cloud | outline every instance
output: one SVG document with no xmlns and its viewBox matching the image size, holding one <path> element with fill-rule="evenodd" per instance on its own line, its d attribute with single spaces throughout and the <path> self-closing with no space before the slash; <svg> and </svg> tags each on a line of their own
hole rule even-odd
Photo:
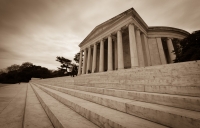
<svg viewBox="0 0 200 128">
<path fill-rule="evenodd" d="M 178 0 L 174 1 L 164 0 L 148 0 L 144 1 L 138 0 L 103 0 L 99 1 L 95 0 L 53 0 L 1 0 L 0 3 L 0 69 L 7 67 L 12 64 L 21 64 L 28 61 L 34 64 L 43 66 L 52 69 L 56 69 L 59 65 L 59 63 L 55 61 L 56 56 L 63 56 L 72 60 L 74 56 L 79 50 L 78 44 L 98 25 L 132 7 L 133 7 L 150 27 L 155 25 L 177 27 L 191 32 L 200 28 L 199 20 L 200 22 L 199 8 L 200 4 L 199 0 Z"/>
</svg>

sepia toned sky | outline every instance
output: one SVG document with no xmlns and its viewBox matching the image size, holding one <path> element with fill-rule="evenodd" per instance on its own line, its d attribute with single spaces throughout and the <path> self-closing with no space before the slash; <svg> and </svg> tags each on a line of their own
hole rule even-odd
<svg viewBox="0 0 200 128">
<path fill-rule="evenodd" d="M 192 32 L 200 29 L 200 0 L 0 0 L 0 70 L 14 64 L 21 64 L 24 62 L 31 62 L 36 65 L 38 65 L 52 69 L 57 69 L 60 64 L 56 61 L 56 56 L 62 56 L 72 60 L 74 56 L 79 50 L 78 44 L 90 33 L 95 26 L 133 7 L 148 25 L 149 26 L 168 26 L 183 29 L 191 33 Z"/>
</svg>

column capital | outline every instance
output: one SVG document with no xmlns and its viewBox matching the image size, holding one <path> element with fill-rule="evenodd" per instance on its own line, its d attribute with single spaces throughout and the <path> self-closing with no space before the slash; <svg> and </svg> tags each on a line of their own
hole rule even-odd
<svg viewBox="0 0 200 128">
<path fill-rule="evenodd" d="M 107 38 L 110 37 L 112 38 L 112 34 L 109 34 L 107 37 Z"/>
<path fill-rule="evenodd" d="M 95 42 L 94 44 L 93 42 L 93 45 L 97 45 L 98 43 L 99 42 Z"/>
<path fill-rule="evenodd" d="M 91 44 L 89 47 L 88 45 L 88 49 L 93 47 L 92 46 Z"/>
<path fill-rule="evenodd" d="M 125 25 L 121 27 L 122 32 L 123 31 L 129 26 Z"/>
<path fill-rule="evenodd" d="M 113 38 L 111 37 L 114 35 L 110 34 L 108 35 L 103 39 L 105 40 L 109 38 L 109 37 Z"/>
<path fill-rule="evenodd" d="M 114 31 L 110 34 L 113 35 L 114 35 L 118 32 L 116 31 Z"/>
<path fill-rule="evenodd" d="M 99 41 L 100 43 L 105 41 L 104 37 L 103 39 L 100 39 Z"/>
<path fill-rule="evenodd" d="M 135 27 L 137 31 L 142 31 L 137 27 Z"/>
<path fill-rule="evenodd" d="M 91 50 L 94 46 L 95 45 L 90 45 Z"/>
<path fill-rule="evenodd" d="M 117 29 L 117 33 L 118 31 L 122 32 L 122 28 L 118 28 L 120 29 Z"/>
<path fill-rule="evenodd" d="M 113 36 L 111 37 L 114 42 L 117 42 L 117 37 Z"/>
<path fill-rule="evenodd" d="M 119 30 L 122 34 L 123 33 L 125 32 L 125 28 L 123 27 L 122 27 L 121 28 L 116 31 L 118 32 Z"/>
<path fill-rule="evenodd" d="M 174 38 L 168 37 L 167 36 L 167 40 L 171 40 L 170 39 L 172 40 Z"/>
<path fill-rule="evenodd" d="M 127 28 L 129 25 L 133 25 L 135 27 L 137 26 L 132 22 L 130 22 L 126 24 Z"/>
<path fill-rule="evenodd" d="M 148 37 L 145 33 L 141 32 L 141 36 L 145 37 L 143 38 L 148 38 Z"/>
<path fill-rule="evenodd" d="M 129 23 L 127 24 L 129 25 L 133 25 L 134 26 L 136 25 L 132 22 L 131 22 Z"/>
<path fill-rule="evenodd" d="M 99 44 L 100 46 L 100 41 L 97 41 L 95 44 L 98 46 Z"/>
</svg>

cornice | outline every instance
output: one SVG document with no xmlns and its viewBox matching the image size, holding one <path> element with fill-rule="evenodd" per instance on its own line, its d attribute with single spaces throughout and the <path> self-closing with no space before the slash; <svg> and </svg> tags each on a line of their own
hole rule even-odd
<svg viewBox="0 0 200 128">
<path fill-rule="evenodd" d="M 177 28 L 172 27 L 160 26 L 150 26 L 148 29 L 148 33 L 151 32 L 174 32 L 182 34 L 187 36 L 187 35 L 191 34 L 190 33 L 184 30 Z"/>
<path fill-rule="evenodd" d="M 98 35 L 91 39 L 86 42 L 82 43 L 84 44 L 79 45 L 80 47 L 84 49 L 86 47 L 88 46 L 86 45 L 90 45 L 96 42 L 99 42 L 99 40 L 103 39 L 109 35 L 117 32 L 117 30 L 118 30 L 123 26 L 124 26 L 129 23 L 133 21 L 132 20 L 130 16 L 127 20 L 125 20 L 119 24 L 116 25 L 109 28 L 109 29 L 102 32 L 98 34 Z"/>
<path fill-rule="evenodd" d="M 149 27 L 148 32 L 148 37 L 165 37 L 184 38 L 190 34 L 190 33 L 184 30 L 176 28 L 163 26 L 156 26 L 154 27 Z"/>
<path fill-rule="evenodd" d="M 114 22 L 112 23 L 117 22 L 115 21 L 120 19 L 120 17 L 123 17 L 132 11 L 132 8 L 128 10 L 110 19 L 96 26 L 88 35 L 79 45 L 79 46 L 86 41 L 87 41 L 88 38 L 100 28 L 102 28 L 109 24 L 110 23 Z"/>
<path fill-rule="evenodd" d="M 146 23 L 144 21 L 139 15 L 133 8 L 130 8 L 130 9 L 110 19 L 95 27 L 89 34 L 79 45 L 80 48 L 82 46 L 86 43 L 84 42 L 89 42 L 87 41 L 92 40 L 90 39 L 89 39 L 92 35 L 93 34 L 102 28 L 103 28 L 110 24 L 110 26 L 109 26 L 103 30 L 99 33 L 97 34 L 100 34 L 106 31 L 114 25 L 119 22 L 125 18 L 129 17 L 131 16 L 144 30 L 145 31 L 146 31 L 148 27 Z M 95 38 L 96 37 L 92 37 L 92 39 Z"/>
<path fill-rule="evenodd" d="M 165 35 L 169 35 L 172 37 L 178 37 L 182 38 L 188 36 L 190 33 L 184 30 L 176 28 L 171 27 L 159 26 L 151 26 L 149 27 L 139 15 L 133 8 L 130 9 L 110 19 L 95 27 L 89 34 L 79 45 L 80 48 L 83 49 L 95 43 L 101 41 L 99 40 L 107 38 L 110 35 L 114 35 L 119 29 L 123 29 L 122 30 L 127 27 L 128 27 L 129 24 L 134 24 L 135 28 L 135 29 L 139 29 L 141 33 L 142 33 L 147 37 L 156 37 L 157 35 L 161 37 L 161 36 Z"/>
<path fill-rule="evenodd" d="M 135 10 L 136 9 L 132 8 L 132 15 L 135 20 L 146 30 L 148 29 L 148 26 L 145 22 Z"/>
</svg>

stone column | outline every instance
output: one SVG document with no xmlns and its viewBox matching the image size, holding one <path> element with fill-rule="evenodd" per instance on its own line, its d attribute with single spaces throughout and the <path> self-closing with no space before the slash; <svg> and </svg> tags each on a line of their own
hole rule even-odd
<svg viewBox="0 0 200 128">
<path fill-rule="evenodd" d="M 118 55 L 117 44 L 117 40 L 114 40 L 114 54 L 115 60 L 114 61 L 115 65 L 114 63 L 115 67 L 114 71 L 115 70 L 119 69 L 118 68 Z"/>
<path fill-rule="evenodd" d="M 118 30 L 117 33 L 117 44 L 118 48 L 117 46 L 118 50 L 118 69 L 124 69 L 124 64 L 123 51 L 122 35 L 122 34 L 121 30 Z"/>
<path fill-rule="evenodd" d="M 85 74 L 86 63 L 86 59 L 87 53 L 86 54 L 86 49 L 85 47 L 84 52 L 83 65 L 82 70 L 82 74 Z"/>
<path fill-rule="evenodd" d="M 89 45 L 88 49 L 87 62 L 87 68 L 86 72 L 88 75 L 88 70 L 90 70 L 90 64 L 91 52 L 91 47 Z"/>
<path fill-rule="evenodd" d="M 97 44 L 95 42 L 93 50 L 93 56 L 92 69 L 92 73 L 94 73 L 96 69 L 96 64 L 97 50 Z"/>
<path fill-rule="evenodd" d="M 80 54 L 79 63 L 78 75 L 82 74 L 81 73 L 82 63 L 82 50 L 80 50 Z"/>
<path fill-rule="evenodd" d="M 145 66 L 150 66 L 151 64 L 150 53 L 149 48 L 149 44 L 148 44 L 146 35 L 143 33 L 141 35 L 143 41 L 143 45 L 144 57 Z"/>
<path fill-rule="evenodd" d="M 111 35 L 109 35 L 108 40 L 108 71 L 112 71 L 113 69 L 113 64 L 112 51 L 112 40 Z"/>
<path fill-rule="evenodd" d="M 100 43 L 98 41 L 97 46 L 96 59 L 96 71 L 99 72 L 99 69 L 100 65 L 99 67 L 100 63 Z"/>
<path fill-rule="evenodd" d="M 156 40 L 158 48 L 159 54 L 160 56 L 161 64 L 166 64 L 167 63 L 164 51 L 161 38 L 156 38 Z"/>
<path fill-rule="evenodd" d="M 136 32 L 136 36 L 137 46 L 138 56 L 139 66 L 144 67 L 145 66 L 144 61 L 143 51 L 142 46 L 140 32 L 140 31 L 137 27 Z"/>
<path fill-rule="evenodd" d="M 173 61 L 176 57 L 176 55 L 171 51 L 174 51 L 174 49 L 172 41 L 169 37 L 167 40 L 167 44 L 169 55 L 169 62 L 172 63 L 173 63 Z"/>
<path fill-rule="evenodd" d="M 130 49 L 131 64 L 131 67 L 139 66 L 138 59 L 137 46 L 136 42 L 135 33 L 134 25 L 133 24 L 129 24 L 128 28 L 129 30 L 129 35 Z"/>
<path fill-rule="evenodd" d="M 152 37 L 150 38 L 148 38 L 149 52 L 150 52 L 151 64 L 152 66 L 157 65 L 161 65 L 162 64 L 160 58 L 158 47 L 157 43 L 156 38 Z"/>
<path fill-rule="evenodd" d="M 104 41 L 102 39 L 100 42 L 100 59 L 99 72 L 103 72 L 104 70 Z"/>
</svg>

